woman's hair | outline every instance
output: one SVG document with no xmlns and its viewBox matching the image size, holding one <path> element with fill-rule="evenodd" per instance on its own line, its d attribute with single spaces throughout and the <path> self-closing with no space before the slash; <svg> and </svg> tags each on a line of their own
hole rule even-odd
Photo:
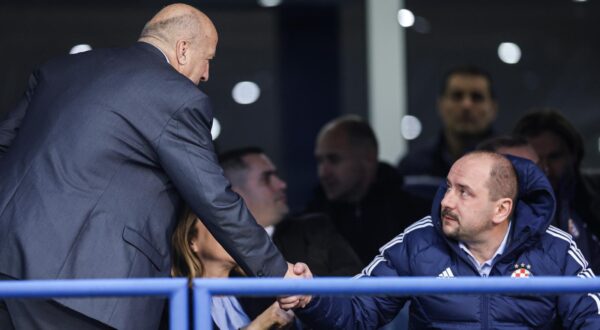
<svg viewBox="0 0 600 330">
<path fill-rule="evenodd" d="M 198 233 L 196 226 L 197 216 L 191 211 L 190 207 L 186 207 L 182 214 L 182 216 L 172 236 L 172 263 L 171 276 L 176 277 L 182 277 L 187 276 L 190 281 L 197 277 L 202 277 L 204 272 L 204 267 L 201 261 L 192 250 L 190 244 L 192 240 Z"/>
</svg>

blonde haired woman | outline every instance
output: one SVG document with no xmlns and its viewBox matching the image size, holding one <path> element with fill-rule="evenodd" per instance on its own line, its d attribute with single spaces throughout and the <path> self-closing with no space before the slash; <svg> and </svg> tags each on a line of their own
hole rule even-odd
<svg viewBox="0 0 600 330">
<path fill-rule="evenodd" d="M 207 278 L 227 278 L 232 270 L 240 271 L 234 260 L 216 240 L 204 225 L 191 210 L 187 209 L 184 213 L 183 217 L 176 228 L 172 238 L 173 258 L 172 277 L 187 277 L 191 280 L 198 277 Z M 231 329 L 272 329 L 284 328 L 292 325 L 294 316 L 292 312 L 282 310 L 276 302 L 269 307 L 254 320 L 250 320 L 235 297 L 231 296 L 215 296 L 212 301 L 211 314 L 214 323 L 220 330 Z"/>
</svg>

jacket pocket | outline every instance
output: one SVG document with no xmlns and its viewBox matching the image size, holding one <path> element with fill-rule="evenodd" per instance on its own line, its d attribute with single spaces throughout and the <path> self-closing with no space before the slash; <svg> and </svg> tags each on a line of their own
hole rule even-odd
<svg viewBox="0 0 600 330">
<path fill-rule="evenodd" d="M 163 258 L 161 255 L 147 239 L 145 238 L 135 230 L 125 225 L 123 233 L 123 239 L 128 243 L 137 249 L 146 256 L 158 271 L 161 271 L 164 266 L 163 263 Z"/>
</svg>

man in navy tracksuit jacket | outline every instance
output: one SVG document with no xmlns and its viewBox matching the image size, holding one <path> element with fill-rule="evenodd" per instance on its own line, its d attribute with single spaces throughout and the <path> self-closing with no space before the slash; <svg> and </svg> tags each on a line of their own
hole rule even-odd
<svg viewBox="0 0 600 330">
<path fill-rule="evenodd" d="M 434 202 L 431 215 L 415 223 L 380 249 L 380 253 L 358 277 L 399 276 L 432 276 L 448 278 L 462 276 L 502 276 L 506 277 L 561 276 L 595 277 L 569 234 L 549 225 L 555 211 L 555 201 L 550 184 L 542 172 L 530 161 L 514 157 L 507 158 L 493 153 L 475 152 L 462 157 L 453 166 L 447 178 L 447 183 L 439 189 Z M 551 296 L 547 295 L 437 295 L 405 297 L 379 296 L 333 297 L 314 297 L 306 307 L 297 309 L 296 314 L 305 322 L 317 329 L 373 329 L 388 323 L 410 298 L 410 329 L 551 329 L 562 322 L 562 326 L 569 329 L 600 329 L 600 296 L 595 293 Z"/>
</svg>

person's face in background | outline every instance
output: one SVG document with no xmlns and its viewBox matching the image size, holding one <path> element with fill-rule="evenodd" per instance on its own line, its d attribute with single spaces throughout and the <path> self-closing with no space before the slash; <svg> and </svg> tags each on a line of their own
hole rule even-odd
<svg viewBox="0 0 600 330">
<path fill-rule="evenodd" d="M 360 147 L 352 146 L 346 134 L 339 130 L 330 130 L 319 136 L 315 151 L 315 155 L 317 162 L 319 180 L 328 200 L 334 201 L 351 202 L 355 202 L 361 199 L 368 184 L 368 161 Z"/>
<path fill-rule="evenodd" d="M 527 138 L 539 157 L 539 164 L 547 176 L 555 191 L 558 192 L 560 185 L 565 183 L 565 181 L 571 180 L 574 173 L 575 157 L 569 149 L 565 141 L 557 134 L 551 131 L 543 131 L 542 133 Z"/>
<path fill-rule="evenodd" d="M 265 227 L 277 224 L 289 213 L 289 208 L 287 204 L 286 193 L 287 184 L 278 176 L 276 167 L 266 155 L 262 154 L 247 154 L 242 159 L 247 167 L 244 171 L 245 179 L 242 183 L 233 186 L 233 190 L 240 194 L 244 200 L 250 211 L 261 226 Z"/>
<path fill-rule="evenodd" d="M 445 91 L 438 101 L 438 108 L 446 130 L 455 135 L 460 136 L 476 136 L 485 133 L 489 128 L 496 117 L 497 106 L 491 95 L 489 81 L 483 76 L 463 74 L 455 74 L 448 77 Z"/>
</svg>

